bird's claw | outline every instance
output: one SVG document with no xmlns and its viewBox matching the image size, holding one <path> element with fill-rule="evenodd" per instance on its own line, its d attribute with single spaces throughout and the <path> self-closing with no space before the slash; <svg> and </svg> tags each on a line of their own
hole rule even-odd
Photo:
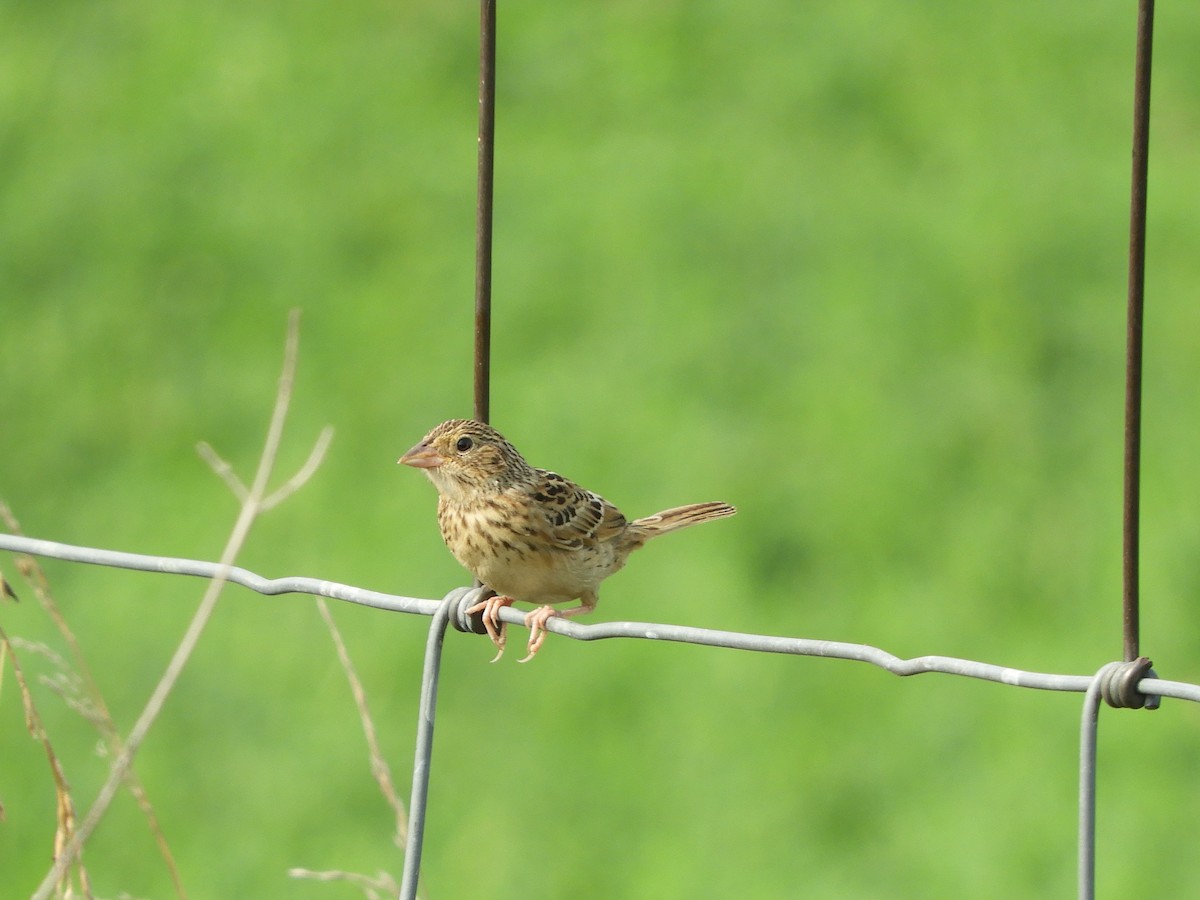
<svg viewBox="0 0 1200 900">
<path fill-rule="evenodd" d="M 548 632 L 545 626 L 547 621 L 558 613 L 552 606 L 546 605 L 528 613 L 525 618 L 525 626 L 530 629 L 530 636 L 527 648 L 527 655 L 518 661 L 522 663 L 530 661 L 536 654 L 542 645 Z"/>
<path fill-rule="evenodd" d="M 504 653 L 506 642 L 506 624 L 499 617 L 500 610 L 514 602 L 512 598 L 494 595 L 466 609 L 468 615 L 479 612 L 488 636 L 497 648 L 497 653 L 490 662 L 494 663 L 500 659 Z"/>
<path fill-rule="evenodd" d="M 468 615 L 480 613 L 483 624 L 489 637 L 497 648 L 497 653 L 491 662 L 495 662 L 501 658 L 505 649 L 507 634 L 506 624 L 499 617 L 500 610 L 513 604 L 513 598 L 494 595 L 466 609 Z M 524 625 L 530 630 L 526 656 L 518 661 L 527 662 L 535 656 L 544 642 L 548 632 L 545 626 L 546 622 L 558 612 L 551 606 L 545 605 L 526 614 Z"/>
</svg>

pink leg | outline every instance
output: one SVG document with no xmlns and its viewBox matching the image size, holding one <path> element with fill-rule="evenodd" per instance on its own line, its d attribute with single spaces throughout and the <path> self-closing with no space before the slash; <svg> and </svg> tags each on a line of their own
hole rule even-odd
<svg viewBox="0 0 1200 900">
<path fill-rule="evenodd" d="M 565 617 L 572 617 L 591 612 L 595 607 L 595 599 L 587 600 L 581 598 L 581 605 L 557 611 L 552 605 L 544 605 L 527 614 L 525 618 L 525 624 L 530 630 L 530 636 L 527 648 L 527 655 L 519 661 L 523 663 L 531 660 L 541 647 L 548 632 L 545 626 L 547 621 L 554 616 Z"/>
</svg>

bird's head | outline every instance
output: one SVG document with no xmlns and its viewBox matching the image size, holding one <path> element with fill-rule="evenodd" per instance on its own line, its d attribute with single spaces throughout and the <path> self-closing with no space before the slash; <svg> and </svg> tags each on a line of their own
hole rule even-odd
<svg viewBox="0 0 1200 900">
<path fill-rule="evenodd" d="M 444 497 L 458 497 L 465 493 L 504 485 L 520 478 L 531 469 L 515 448 L 498 432 L 486 424 L 471 420 L 456 419 L 444 422 L 432 429 L 421 441 L 402 456 L 397 462 L 423 470 Z"/>
</svg>

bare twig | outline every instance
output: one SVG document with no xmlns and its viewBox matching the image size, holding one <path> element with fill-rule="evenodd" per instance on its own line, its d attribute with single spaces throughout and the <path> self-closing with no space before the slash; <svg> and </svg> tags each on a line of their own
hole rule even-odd
<svg viewBox="0 0 1200 900">
<path fill-rule="evenodd" d="M 326 426 L 321 431 L 306 461 L 294 475 L 272 493 L 263 499 L 260 507 L 262 512 L 269 511 L 289 497 L 304 485 L 318 469 L 322 462 L 334 435 L 334 429 L 330 426 Z"/>
<path fill-rule="evenodd" d="M 55 862 L 34 895 L 35 900 L 45 900 L 50 897 L 107 811 L 121 783 L 126 779 L 134 758 L 150 729 L 156 720 L 204 631 L 226 582 L 229 569 L 245 541 L 253 522 L 261 512 L 267 485 L 276 460 L 293 389 L 299 342 L 299 313 L 294 309 L 289 317 L 284 359 L 274 408 L 256 473 L 220 559 L 219 566 L 165 671 L 132 729 L 95 801 L 70 839 L 56 856 Z"/>
<path fill-rule="evenodd" d="M 201 441 L 196 446 L 197 452 L 216 474 L 224 480 L 227 486 L 238 501 L 244 503 L 247 499 L 249 491 L 245 485 L 233 470 L 232 465 L 218 454 L 207 442 Z"/>
</svg>

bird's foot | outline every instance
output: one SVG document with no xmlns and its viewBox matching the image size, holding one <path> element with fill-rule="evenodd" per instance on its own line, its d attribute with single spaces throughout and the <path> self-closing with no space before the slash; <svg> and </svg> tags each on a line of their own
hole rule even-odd
<svg viewBox="0 0 1200 900">
<path fill-rule="evenodd" d="M 513 604 L 514 600 L 509 597 L 493 595 L 467 609 L 468 615 L 480 612 L 483 623 L 489 637 L 498 650 L 491 662 L 495 663 L 504 653 L 506 641 L 506 625 L 499 617 L 500 610 Z"/>
<path fill-rule="evenodd" d="M 530 629 L 530 635 L 527 647 L 527 655 L 518 662 L 522 663 L 530 661 L 538 651 L 542 645 L 548 632 L 545 627 L 546 622 L 551 618 L 559 614 L 551 605 L 544 605 L 528 613 L 525 618 L 525 626 Z"/>
</svg>

